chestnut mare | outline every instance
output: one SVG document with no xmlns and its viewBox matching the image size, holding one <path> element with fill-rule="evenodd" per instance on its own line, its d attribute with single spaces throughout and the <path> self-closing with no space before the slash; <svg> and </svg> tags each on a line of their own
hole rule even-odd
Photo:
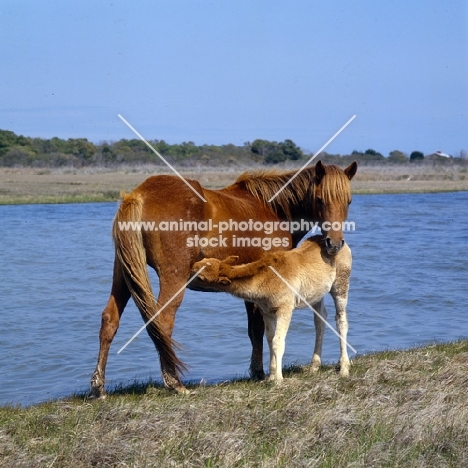
<svg viewBox="0 0 468 468">
<path fill-rule="evenodd" d="M 190 185 L 206 199 L 205 204 L 179 177 L 164 175 L 150 177 L 129 194 L 124 195 L 113 224 L 113 236 L 115 247 L 114 271 L 110 298 L 103 312 L 100 333 L 100 348 L 96 367 L 91 380 L 91 396 L 104 397 L 105 370 L 110 346 L 119 326 L 120 318 L 130 297 L 134 300 L 145 323 L 147 331 L 159 354 L 162 376 L 166 386 L 179 392 L 187 391 L 179 378 L 185 367 L 175 353 L 172 335 L 176 312 L 184 297 L 184 287 L 190 277 L 191 269 L 195 262 L 205 257 L 222 259 L 232 255 L 239 256 L 239 263 L 248 263 L 261 258 L 265 245 L 272 246 L 271 250 L 288 250 L 295 247 L 309 229 L 302 227 L 290 233 L 279 223 L 305 220 L 316 223 L 326 231 L 325 239 L 327 251 L 335 255 L 344 244 L 342 229 L 335 228 L 346 220 L 351 199 L 350 181 L 357 171 L 357 163 L 353 162 L 345 170 L 333 165 L 324 165 L 319 161 L 316 165 L 303 170 L 270 202 L 271 198 L 295 175 L 295 171 L 286 172 L 264 171 L 242 174 L 235 183 L 221 190 L 205 190 L 197 180 L 189 180 Z M 250 372 L 253 378 L 263 379 L 263 345 L 264 323 L 261 315 L 252 303 L 246 302 L 248 321 L 248 332 L 252 345 Z M 247 223 L 251 220 L 273 228 L 265 231 L 249 230 L 220 232 L 219 226 L 223 221 L 235 229 L 235 223 Z M 151 266 L 159 276 L 160 288 L 156 302 L 149 280 L 147 265 Z M 196 279 L 188 287 L 195 290 L 214 291 Z M 128 223 L 153 223 L 161 228 L 132 228 Z M 169 231 L 166 227 L 171 224 L 182 229 Z M 334 229 L 325 229 L 324 222 L 333 223 Z M 237 242 L 242 235 L 242 246 Z M 196 242 L 203 237 L 205 242 Z M 268 244 L 261 244 L 266 239 Z"/>
</svg>

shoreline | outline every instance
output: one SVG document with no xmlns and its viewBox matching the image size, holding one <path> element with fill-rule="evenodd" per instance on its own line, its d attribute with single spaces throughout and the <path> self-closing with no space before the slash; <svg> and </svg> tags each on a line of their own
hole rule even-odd
<svg viewBox="0 0 468 468">
<path fill-rule="evenodd" d="M 318 372 L 312 372 L 309 365 L 291 366 L 285 370 L 285 380 L 280 386 L 240 379 L 213 385 L 190 385 L 190 395 L 175 395 L 160 385 L 149 382 L 114 387 L 105 400 L 89 400 L 83 393 L 23 408 L 10 406 L 0 406 L 0 451 L 4 463 L 9 466 L 114 466 L 119 465 L 162 466 L 302 466 L 314 462 L 313 466 L 466 466 L 468 458 L 466 383 L 468 339 L 446 343 L 439 343 L 402 350 L 391 350 L 361 355 L 353 359 L 349 378 L 339 378 L 334 365 L 326 365 Z"/>
<path fill-rule="evenodd" d="M 160 166 L 139 166 L 135 167 L 125 167 L 114 170 L 99 168 L 65 169 L 20 169 L 0 168 L 0 205 L 27 204 L 41 204 L 103 202 L 114 202 L 119 200 L 121 191 L 129 192 L 151 175 L 164 174 L 174 174 L 169 170 Z M 418 165 L 372 166 L 359 166 L 357 175 L 351 182 L 352 194 L 368 194 L 430 193 L 468 191 L 468 177 L 464 166 L 422 166 Z M 248 168 L 227 167 L 214 170 L 203 167 L 188 170 L 180 169 L 181 174 L 186 178 L 198 180 L 207 189 L 218 189 L 233 183 L 239 175 Z M 263 166 L 255 169 L 265 169 Z M 292 166 L 284 169 L 294 169 Z"/>
</svg>

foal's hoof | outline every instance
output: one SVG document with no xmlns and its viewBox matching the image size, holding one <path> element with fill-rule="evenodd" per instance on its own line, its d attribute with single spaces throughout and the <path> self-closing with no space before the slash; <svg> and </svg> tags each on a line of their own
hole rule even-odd
<svg viewBox="0 0 468 468">
<path fill-rule="evenodd" d="M 182 395 L 190 395 L 191 392 L 186 388 L 183 386 L 179 386 L 181 387 L 174 388 L 174 390 L 177 394 Z"/>
<path fill-rule="evenodd" d="M 338 373 L 339 371 L 339 376 L 342 377 L 346 378 L 349 377 L 350 373 L 349 371 L 350 365 L 350 363 L 345 363 L 347 364 L 341 365 L 339 362 L 335 368 Z"/>
<path fill-rule="evenodd" d="M 314 373 L 319 371 L 321 366 L 321 361 L 320 357 L 314 355 L 313 360 L 312 358 L 311 366 L 310 368 L 313 373 L 314 371 Z"/>
<path fill-rule="evenodd" d="M 283 378 L 275 378 L 270 377 L 265 381 L 271 386 L 280 386 L 283 384 L 284 380 Z"/>
</svg>

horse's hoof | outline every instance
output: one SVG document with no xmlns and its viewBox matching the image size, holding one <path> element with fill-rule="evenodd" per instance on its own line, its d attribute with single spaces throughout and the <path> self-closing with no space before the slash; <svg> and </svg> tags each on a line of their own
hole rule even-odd
<svg viewBox="0 0 468 468">
<path fill-rule="evenodd" d="M 257 381 L 262 381 L 266 380 L 266 375 L 263 370 L 264 369 L 258 370 L 252 370 L 251 368 L 250 372 L 250 376 L 252 380 Z"/>
<path fill-rule="evenodd" d="M 107 398 L 107 394 L 104 392 L 95 392 L 93 391 L 89 394 L 88 399 L 89 400 L 104 400 Z"/>
</svg>

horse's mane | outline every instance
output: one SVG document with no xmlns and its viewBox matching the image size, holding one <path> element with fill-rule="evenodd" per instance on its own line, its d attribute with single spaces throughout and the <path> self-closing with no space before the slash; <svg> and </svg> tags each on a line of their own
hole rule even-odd
<svg viewBox="0 0 468 468">
<path fill-rule="evenodd" d="M 316 182 L 315 173 L 315 165 L 302 171 L 283 189 L 286 184 L 298 171 L 281 172 L 275 169 L 271 170 L 247 171 L 240 175 L 234 184 L 244 185 L 246 190 L 258 199 L 266 203 L 280 190 L 282 191 L 271 201 L 271 207 L 276 213 L 283 212 L 287 219 L 292 220 L 291 207 L 309 204 L 315 197 Z M 349 203 L 351 197 L 349 180 L 340 167 L 329 164 L 326 168 L 326 176 L 322 178 L 321 185 L 322 198 L 325 203 Z"/>
</svg>

